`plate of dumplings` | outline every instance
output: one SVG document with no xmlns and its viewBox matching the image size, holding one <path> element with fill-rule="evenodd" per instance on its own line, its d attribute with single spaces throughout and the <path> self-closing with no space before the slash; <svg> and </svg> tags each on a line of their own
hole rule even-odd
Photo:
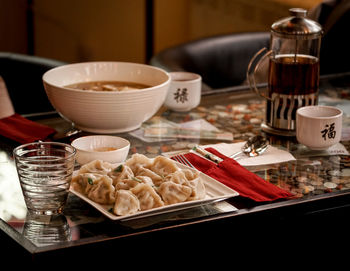
<svg viewBox="0 0 350 271">
<path fill-rule="evenodd" d="M 186 166 L 163 156 L 158 156 L 154 158 L 149 158 L 142 154 L 135 154 L 121 164 L 113 164 L 100 160 L 95 160 L 81 166 L 79 170 L 74 173 L 70 188 L 71 192 L 90 204 L 109 218 L 113 220 L 119 220 L 159 214 L 179 210 L 226 199 L 232 197 L 238 196 L 238 192 L 235 191 L 221 183 L 197 170 Z"/>
</svg>

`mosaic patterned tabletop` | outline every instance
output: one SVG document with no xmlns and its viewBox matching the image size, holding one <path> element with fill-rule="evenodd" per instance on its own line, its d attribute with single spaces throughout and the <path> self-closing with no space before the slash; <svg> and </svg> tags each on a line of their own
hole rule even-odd
<svg viewBox="0 0 350 271">
<path fill-rule="evenodd" d="M 249 169 L 266 180 L 278 186 L 290 191 L 298 197 L 303 197 L 338 191 L 350 188 L 350 156 L 333 154 L 320 151 L 311 151 L 297 143 L 296 137 L 283 137 L 264 133 L 261 128 L 265 115 L 265 102 L 254 95 L 238 96 L 228 94 L 222 96 L 220 101 L 214 101 L 207 97 L 198 108 L 186 113 L 182 113 L 165 110 L 160 116 L 165 119 L 178 123 L 182 123 L 202 118 L 222 131 L 232 133 L 234 142 L 246 141 L 249 137 L 259 134 L 263 134 L 268 138 L 271 145 L 291 152 L 298 159 L 294 161 L 259 167 L 250 167 Z M 144 153 L 149 156 L 154 156 L 168 152 L 180 150 L 188 150 L 197 144 L 211 144 L 219 142 L 218 140 L 194 139 L 167 139 L 162 138 L 154 142 L 145 142 L 136 138 L 130 137 L 132 144 L 130 155 L 134 153 Z M 342 108 L 344 112 L 343 131 L 343 139 L 341 143 L 346 149 L 350 148 L 347 133 L 350 122 L 349 114 L 350 104 L 350 89 L 334 90 L 328 90 L 319 97 L 319 104 L 333 105 Z M 144 128 L 150 123 L 144 123 Z"/>
</svg>

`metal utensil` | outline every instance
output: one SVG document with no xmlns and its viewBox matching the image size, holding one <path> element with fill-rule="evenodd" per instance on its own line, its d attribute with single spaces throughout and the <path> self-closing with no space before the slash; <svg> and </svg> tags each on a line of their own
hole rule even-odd
<svg viewBox="0 0 350 271">
<path fill-rule="evenodd" d="M 176 161 L 180 163 L 190 167 L 195 168 L 188 160 L 183 154 L 179 154 L 177 155 L 176 155 L 172 158 Z"/>
<path fill-rule="evenodd" d="M 256 135 L 248 139 L 247 141 L 242 148 L 241 151 L 237 152 L 230 156 L 230 158 L 233 158 L 237 156 L 242 153 L 243 153 L 250 157 L 254 157 L 259 155 L 261 154 L 267 149 L 268 145 L 268 140 L 264 137 L 260 135 Z"/>
<path fill-rule="evenodd" d="M 67 143 L 71 143 L 76 137 L 79 137 L 79 134 L 83 131 L 73 128 L 72 129 L 65 133 L 57 133 L 53 136 L 53 140 L 59 142 Z"/>
</svg>

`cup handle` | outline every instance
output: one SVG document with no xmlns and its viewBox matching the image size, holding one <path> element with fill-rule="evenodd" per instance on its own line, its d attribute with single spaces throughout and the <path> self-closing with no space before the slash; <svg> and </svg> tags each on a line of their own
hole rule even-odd
<svg viewBox="0 0 350 271">
<path fill-rule="evenodd" d="M 272 99 L 264 94 L 260 92 L 256 85 L 256 82 L 255 77 L 261 63 L 265 58 L 269 56 L 274 52 L 271 50 L 268 51 L 267 50 L 265 47 L 264 47 L 257 52 L 250 61 L 247 70 L 247 75 L 246 73 L 247 78 L 250 88 L 256 92 L 257 94 L 266 99 L 272 101 Z M 255 67 L 253 64 L 257 58 L 257 57 L 261 55 L 264 51 L 267 51 L 260 59 L 259 59 L 255 65 Z M 254 69 L 253 71 L 252 73 L 252 69 Z"/>
</svg>

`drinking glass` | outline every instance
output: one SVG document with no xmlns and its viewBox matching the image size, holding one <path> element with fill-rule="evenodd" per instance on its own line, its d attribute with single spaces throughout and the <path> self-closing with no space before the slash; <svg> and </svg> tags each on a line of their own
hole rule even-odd
<svg viewBox="0 0 350 271">
<path fill-rule="evenodd" d="M 50 215 L 62 213 L 68 194 L 74 168 L 76 149 L 70 145 L 62 143 L 52 142 L 35 142 L 22 145 L 14 149 L 13 153 L 20 183 L 24 198 L 28 211 L 37 214 L 46 215 Z"/>
</svg>

